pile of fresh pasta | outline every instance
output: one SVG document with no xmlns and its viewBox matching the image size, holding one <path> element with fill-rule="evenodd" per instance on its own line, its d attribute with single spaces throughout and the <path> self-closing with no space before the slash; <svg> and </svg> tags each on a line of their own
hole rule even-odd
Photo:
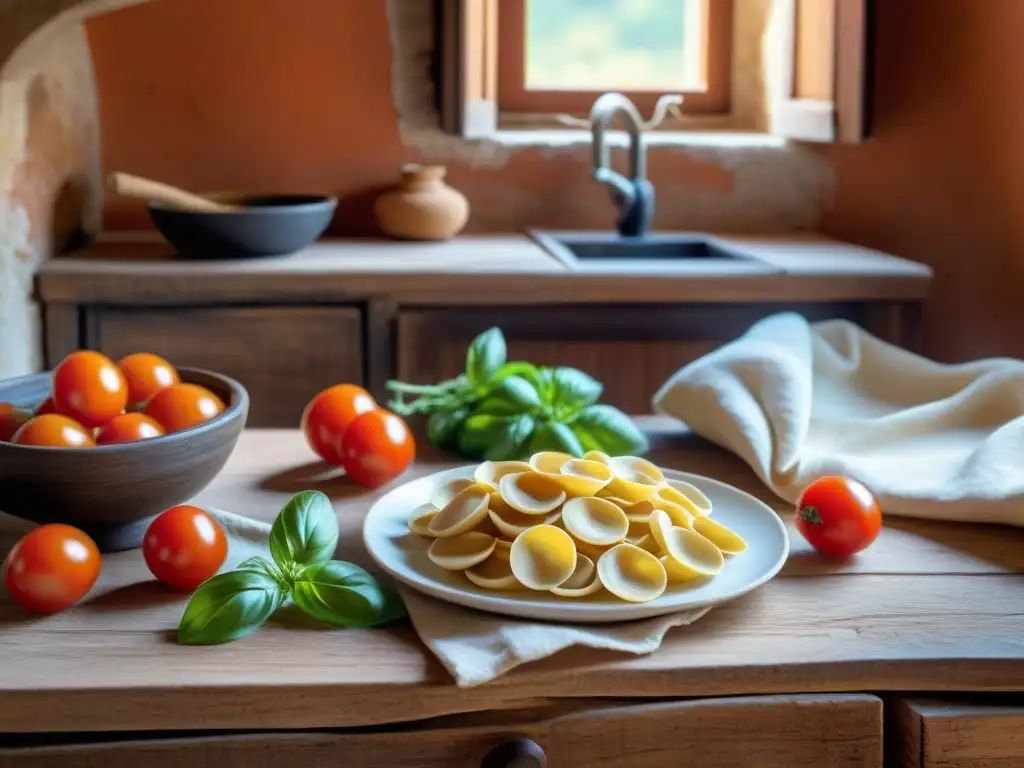
<svg viewBox="0 0 1024 768">
<path fill-rule="evenodd" d="M 448 482 L 434 492 L 430 501 L 413 511 L 408 526 L 416 534 L 433 539 L 428 551 L 429 559 L 443 570 L 463 572 L 468 580 L 479 587 L 496 590 L 530 589 L 568 598 L 584 598 L 604 590 L 625 601 L 640 603 L 657 599 L 670 583 L 712 578 L 724 568 L 726 557 L 745 551 L 748 545 L 739 535 L 709 517 L 713 509 L 710 500 L 692 484 L 666 478 L 659 467 L 639 457 L 611 457 L 593 450 L 579 460 L 565 453 L 541 452 L 524 461 L 482 462 L 471 477 Z"/>
</svg>

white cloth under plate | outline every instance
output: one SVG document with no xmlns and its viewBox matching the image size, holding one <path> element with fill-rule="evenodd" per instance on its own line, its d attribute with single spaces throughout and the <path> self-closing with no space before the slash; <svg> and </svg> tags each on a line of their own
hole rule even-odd
<svg viewBox="0 0 1024 768">
<path fill-rule="evenodd" d="M 640 654 L 656 651 L 668 629 L 692 623 L 710 611 L 707 607 L 640 621 L 606 625 L 575 625 L 535 622 L 465 609 L 423 595 L 404 587 L 398 587 L 415 630 L 422 641 L 451 674 L 459 687 L 471 687 L 488 682 L 523 664 L 545 658 L 574 645 Z M 220 510 L 209 510 L 223 526 L 230 540 L 229 566 L 258 554 L 270 558 L 267 544 L 270 528 L 269 524 Z"/>
<path fill-rule="evenodd" d="M 846 320 L 810 324 L 798 314 L 785 313 L 762 320 L 741 337 L 678 371 L 653 397 L 655 411 L 676 417 L 698 434 L 737 454 L 782 498 L 794 502 L 807 484 L 823 475 L 846 475 L 860 480 L 874 492 L 886 514 L 932 519 L 1024 525 L 1024 361 L 992 359 L 957 365 L 939 364 L 884 342 Z"/>
</svg>

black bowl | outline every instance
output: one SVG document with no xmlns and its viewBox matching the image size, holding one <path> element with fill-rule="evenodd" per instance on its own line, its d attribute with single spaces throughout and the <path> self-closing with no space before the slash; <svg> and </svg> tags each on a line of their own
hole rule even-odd
<svg viewBox="0 0 1024 768">
<path fill-rule="evenodd" d="M 249 404 L 248 393 L 241 384 L 225 376 L 197 369 L 178 368 L 182 381 L 202 385 L 219 396 L 227 406 L 224 413 L 194 428 L 138 442 L 86 448 L 58 448 L 22 446 L 0 442 L 0 511 L 41 524 L 55 522 L 76 526 L 91 535 L 102 552 L 139 547 L 145 530 L 152 518 L 168 508 L 189 501 L 215 478 L 229 457 L 245 425 Z M 46 373 L 0 382 L 0 400 L 24 408 L 35 408 L 51 393 L 52 374 Z"/>
<path fill-rule="evenodd" d="M 148 204 L 150 215 L 156 227 L 182 256 L 198 259 L 241 259 L 285 255 L 301 250 L 319 238 L 330 224 L 337 207 L 337 199 L 332 197 L 295 195 L 277 195 L 228 199 L 224 201 L 246 206 L 243 210 L 223 213 L 196 212 L 179 210 L 155 203 Z"/>
</svg>

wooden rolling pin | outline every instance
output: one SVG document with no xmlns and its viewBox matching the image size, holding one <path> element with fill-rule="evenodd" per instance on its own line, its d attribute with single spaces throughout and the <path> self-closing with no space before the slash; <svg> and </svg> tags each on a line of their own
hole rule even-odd
<svg viewBox="0 0 1024 768">
<path fill-rule="evenodd" d="M 159 203 L 179 210 L 212 213 L 227 213 L 242 210 L 243 206 L 224 204 L 163 183 L 121 172 L 113 172 L 108 178 L 108 185 L 111 191 L 123 196 Z"/>
</svg>

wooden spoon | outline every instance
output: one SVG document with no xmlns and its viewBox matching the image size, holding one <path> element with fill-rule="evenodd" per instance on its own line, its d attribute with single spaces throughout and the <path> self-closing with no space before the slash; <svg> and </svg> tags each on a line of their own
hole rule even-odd
<svg viewBox="0 0 1024 768">
<path fill-rule="evenodd" d="M 122 196 L 156 202 L 179 210 L 210 213 L 228 213 L 243 210 L 244 206 L 224 204 L 163 183 L 121 172 L 113 172 L 108 178 L 108 186 L 114 192 Z"/>
</svg>

